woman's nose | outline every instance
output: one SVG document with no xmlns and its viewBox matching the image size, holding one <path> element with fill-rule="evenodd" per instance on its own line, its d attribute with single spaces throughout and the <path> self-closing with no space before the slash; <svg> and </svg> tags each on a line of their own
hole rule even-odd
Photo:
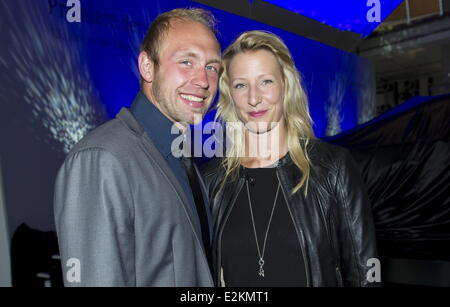
<svg viewBox="0 0 450 307">
<path fill-rule="evenodd" d="M 256 106 L 262 102 L 262 98 L 260 94 L 256 89 L 252 89 L 250 92 L 249 102 L 248 102 L 251 106 L 255 107 Z"/>
</svg>

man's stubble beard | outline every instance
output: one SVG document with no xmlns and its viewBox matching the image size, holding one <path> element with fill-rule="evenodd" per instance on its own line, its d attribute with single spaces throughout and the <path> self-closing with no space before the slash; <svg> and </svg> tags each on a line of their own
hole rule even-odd
<svg viewBox="0 0 450 307">
<path fill-rule="evenodd" d="M 158 76 L 158 72 L 156 72 L 155 77 L 152 83 L 152 89 L 155 102 L 159 107 L 160 111 L 173 122 L 192 124 L 190 125 L 201 123 L 205 114 L 209 107 L 209 105 L 206 109 L 206 102 L 205 107 L 201 109 L 201 112 L 194 112 L 187 114 L 182 112 L 184 110 L 179 109 L 177 105 L 177 99 L 173 105 L 169 105 L 167 101 L 164 98 L 163 88 L 161 84 L 163 81 Z"/>
<path fill-rule="evenodd" d="M 163 114 L 170 120 L 174 122 L 183 122 L 184 120 L 177 115 L 179 115 L 176 109 L 172 111 L 172 107 L 168 105 L 168 103 L 165 99 L 164 93 L 163 92 L 164 90 L 161 83 L 165 81 L 161 82 L 160 78 L 158 76 L 158 72 L 156 72 L 155 77 L 152 83 L 152 90 L 155 101 L 154 103 L 155 103 Z"/>
</svg>

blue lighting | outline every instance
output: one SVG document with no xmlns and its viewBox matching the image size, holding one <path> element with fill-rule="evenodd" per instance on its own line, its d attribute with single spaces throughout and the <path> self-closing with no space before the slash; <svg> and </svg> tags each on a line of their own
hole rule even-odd
<svg viewBox="0 0 450 307">
<path fill-rule="evenodd" d="M 84 59 L 94 87 L 97 91 L 109 117 L 114 117 L 121 107 L 130 105 L 139 88 L 139 76 L 136 63 L 140 44 L 151 21 L 160 13 L 178 7 L 196 6 L 210 9 L 219 21 L 220 43 L 224 49 L 239 33 L 249 30 L 260 29 L 272 32 L 280 36 L 288 46 L 304 79 L 304 84 L 309 96 L 309 103 L 311 115 L 314 121 L 314 129 L 317 136 L 321 137 L 326 135 L 328 130 L 333 130 L 327 117 L 327 111 L 330 107 L 330 101 L 341 102 L 335 107 L 340 110 L 336 119 L 340 131 L 344 131 L 357 125 L 357 90 L 364 90 L 360 71 L 373 69 L 365 60 L 356 56 L 323 44 L 256 21 L 186 0 L 157 1 L 151 2 L 143 0 L 130 0 L 126 2 L 118 2 L 113 6 L 108 5 L 109 0 L 98 0 L 86 3 L 83 8 L 85 23 L 71 25 L 72 36 L 76 37 L 85 36 L 80 52 L 85 55 Z M 205 117 L 205 122 L 212 120 L 215 112 L 211 112 Z M 140 26 L 124 28 L 124 24 L 132 23 Z M 130 21 L 124 22 L 126 14 Z"/>
<path fill-rule="evenodd" d="M 383 20 L 387 18 L 393 11 L 403 0 L 318 0 L 310 1 L 288 0 L 263 0 L 288 10 L 310 18 L 338 29 L 345 31 L 349 31 L 357 33 L 365 37 L 371 34 Z M 379 8 L 380 21 L 369 18 L 372 22 L 368 20 L 367 15 L 371 16 L 376 16 L 375 11 Z"/>
<path fill-rule="evenodd" d="M 160 13 L 178 7 L 204 7 L 211 10 L 219 21 L 220 43 L 224 49 L 240 32 L 258 29 L 272 32 L 280 36 L 288 46 L 303 77 L 303 82 L 309 97 L 309 109 L 314 122 L 314 131 L 318 137 L 335 134 L 352 128 L 359 123 L 359 102 L 367 100 L 364 95 L 375 87 L 363 76 L 373 74 L 372 64 L 365 59 L 310 39 L 249 19 L 187 0 L 156 1 L 134 0 L 112 2 L 108 0 L 82 1 L 82 23 L 69 23 L 66 18 L 67 7 L 65 0 L 23 0 L 18 2 L 0 3 L 0 27 L 3 20 L 10 26 L 0 31 L 3 42 L 10 42 L 7 49 L 0 49 L 0 69 L 4 73 L 0 77 L 0 94 L 9 93 L 3 101 L 15 101 L 15 105 L 27 104 L 28 116 L 40 123 L 48 130 L 48 135 L 39 137 L 46 140 L 54 140 L 60 143 L 65 152 L 87 132 L 100 122 L 115 116 L 122 107 L 130 105 L 139 89 L 139 75 L 137 67 L 137 59 L 141 42 L 151 21 Z M 214 111 L 205 117 L 205 123 L 213 119 Z M 320 9 L 319 5 L 309 4 L 310 8 Z"/>
</svg>

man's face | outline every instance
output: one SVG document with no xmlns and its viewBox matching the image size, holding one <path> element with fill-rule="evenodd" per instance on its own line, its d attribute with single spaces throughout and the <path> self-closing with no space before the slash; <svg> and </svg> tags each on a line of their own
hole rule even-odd
<svg viewBox="0 0 450 307">
<path fill-rule="evenodd" d="M 213 101 L 217 91 L 220 66 L 220 47 L 213 33 L 205 26 L 197 22 L 176 20 L 171 22 L 171 25 L 159 48 L 159 66 L 154 68 L 153 80 L 150 86 L 150 97 L 164 115 L 174 122 L 184 122 L 190 124 L 200 123 L 204 115 Z"/>
</svg>

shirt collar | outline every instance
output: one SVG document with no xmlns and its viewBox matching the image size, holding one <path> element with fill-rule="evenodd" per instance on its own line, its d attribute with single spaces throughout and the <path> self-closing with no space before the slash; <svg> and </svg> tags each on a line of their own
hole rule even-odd
<svg viewBox="0 0 450 307">
<path fill-rule="evenodd" d="M 171 147 L 174 140 L 181 135 L 179 133 L 172 134 L 171 131 L 173 124 L 165 115 L 161 113 L 157 107 L 141 92 L 139 92 L 134 101 L 130 109 L 131 112 L 158 149 L 165 158 L 172 154 Z"/>
</svg>

